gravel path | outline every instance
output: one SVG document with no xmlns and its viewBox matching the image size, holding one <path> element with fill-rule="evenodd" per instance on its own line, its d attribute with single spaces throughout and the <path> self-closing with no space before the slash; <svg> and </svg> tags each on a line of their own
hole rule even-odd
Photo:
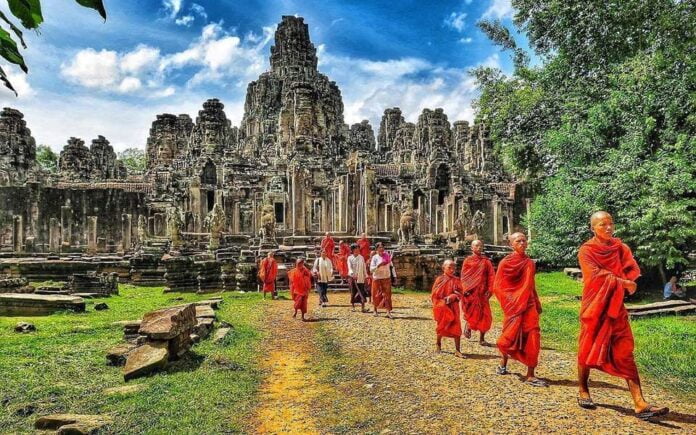
<svg viewBox="0 0 696 435">
<path fill-rule="evenodd" d="M 311 365 L 330 357 L 319 349 L 317 337 L 331 340 L 343 358 L 337 363 L 344 376 L 330 384 L 319 374 L 304 369 L 303 386 L 299 387 L 296 378 L 289 383 L 288 395 L 281 383 L 267 378 L 261 398 L 270 407 L 294 406 L 292 388 L 307 388 L 309 401 L 316 405 L 331 399 L 333 412 L 319 413 L 304 412 L 304 417 L 294 416 L 296 431 L 303 432 L 392 433 L 537 433 L 541 432 L 592 433 L 619 431 L 623 433 L 696 433 L 696 404 L 681 402 L 666 391 L 651 387 L 649 380 L 644 387 L 646 397 L 656 404 L 669 406 L 674 412 L 659 422 L 644 422 L 634 418 L 629 394 L 623 381 L 594 371 L 591 386 L 593 398 L 600 408 L 592 411 L 580 409 L 576 402 L 577 386 L 574 354 L 543 348 L 537 375 L 552 384 L 549 388 L 528 387 L 519 380 L 525 368 L 514 361 L 510 363 L 511 375 L 501 376 L 494 374 L 498 358 L 495 346 L 483 347 L 476 341 L 462 339 L 462 350 L 467 359 L 454 358 L 452 340 L 443 341 L 444 354 L 434 353 L 434 327 L 428 294 L 394 295 L 395 320 L 351 311 L 348 294 L 332 294 L 330 307 L 310 309 L 310 316 L 320 321 L 305 324 L 291 318 L 291 301 L 280 301 L 268 305 L 268 324 L 274 331 L 268 347 L 283 352 L 269 352 L 266 366 L 282 365 L 303 358 L 304 364 Z M 500 319 L 494 319 L 494 328 L 486 337 L 493 344 L 498 336 Z M 273 369 L 273 376 L 287 376 L 287 371 Z M 365 404 L 356 418 L 355 411 L 354 403 Z M 285 432 L 275 425 L 264 432 Z M 349 422 L 340 425 L 341 412 Z M 306 400 L 300 409 L 312 409 Z M 310 308 L 316 301 L 314 294 L 310 299 Z M 275 391 L 275 398 L 267 394 L 271 390 Z"/>
</svg>

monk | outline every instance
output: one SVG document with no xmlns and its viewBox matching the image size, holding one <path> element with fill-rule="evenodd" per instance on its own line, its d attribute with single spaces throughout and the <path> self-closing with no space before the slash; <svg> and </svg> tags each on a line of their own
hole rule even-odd
<svg viewBox="0 0 696 435">
<path fill-rule="evenodd" d="M 578 402 L 581 407 L 591 409 L 596 407 L 590 396 L 588 385 L 590 370 L 595 369 L 626 379 L 634 404 L 634 410 L 637 417 L 643 419 L 664 415 L 669 412 L 669 408 L 652 406 L 646 402 L 643 396 L 639 377 L 633 354 L 634 340 L 629 321 L 628 314 L 623 302 L 624 294 L 634 294 L 637 288 L 635 281 L 641 273 L 629 247 L 613 236 L 614 224 L 612 216 L 608 212 L 600 211 L 591 215 L 590 224 L 594 237 L 581 246 L 578 256 L 584 282 L 580 314 L 581 329 L 579 339 L 578 362 L 579 393 Z"/>
<path fill-rule="evenodd" d="M 372 274 L 372 283 L 371 287 L 372 297 L 372 302 L 374 310 L 374 315 L 378 316 L 378 309 L 383 307 L 386 311 L 386 317 L 392 319 L 391 280 L 395 275 L 390 254 L 386 252 L 381 242 L 376 244 L 376 254 L 371 258 L 370 267 Z"/>
<path fill-rule="evenodd" d="M 335 269 L 334 250 L 335 252 L 335 241 L 331 236 L 329 232 L 326 232 L 324 237 L 321 242 L 321 252 L 325 251 L 327 256 L 334 266 Z"/>
<path fill-rule="evenodd" d="M 485 334 L 491 328 L 492 316 L 489 301 L 492 293 L 495 276 L 495 272 L 491 262 L 483 253 L 483 241 L 475 240 L 471 243 L 472 255 L 466 258 L 463 262 L 460 275 L 463 289 L 470 291 L 468 296 L 462 298 L 462 309 L 466 322 L 464 337 L 470 338 L 472 330 L 479 331 L 479 345 L 485 345 Z"/>
<path fill-rule="evenodd" d="M 267 292 L 272 294 L 272 299 L 276 299 L 277 295 L 276 293 L 275 282 L 277 275 L 278 265 L 274 257 L 275 251 L 269 251 L 266 258 L 262 260 L 259 267 L 258 276 L 263 285 L 263 296 L 264 300 Z"/>
<path fill-rule="evenodd" d="M 365 262 L 369 262 L 371 257 L 371 242 L 367 237 L 366 233 L 362 233 L 360 239 L 356 242 L 360 250 L 360 254 L 362 255 L 365 260 Z"/>
<path fill-rule="evenodd" d="M 349 244 L 341 240 L 339 243 L 339 252 L 336 258 L 335 264 L 338 272 L 342 279 L 347 280 L 348 274 L 348 258 L 351 254 L 351 250 Z"/>
<path fill-rule="evenodd" d="M 305 315 L 307 311 L 307 306 L 308 296 L 312 286 L 311 274 L 310 270 L 306 268 L 304 258 L 301 257 L 296 260 L 296 266 L 288 272 L 289 285 L 292 298 L 294 302 L 294 311 L 293 318 L 296 318 L 298 310 L 301 312 L 301 320 L 306 321 Z"/>
<path fill-rule="evenodd" d="M 507 363 L 510 357 L 527 366 L 527 373 L 524 379 L 527 384 L 540 387 L 545 387 L 549 384 L 535 376 L 535 369 L 538 363 L 538 357 L 540 350 L 540 337 L 539 316 L 542 311 L 541 305 L 535 287 L 535 263 L 526 255 L 527 239 L 524 234 L 517 232 L 509 235 L 509 240 L 514 252 L 505 257 L 500 263 L 494 280 L 493 291 L 500 303 L 504 314 L 502 329 L 497 345 L 502 355 L 501 362 L 496 371 L 500 375 L 508 374 Z"/>
<path fill-rule="evenodd" d="M 442 347 L 441 342 L 443 337 L 449 337 L 454 339 L 455 347 L 455 356 L 463 358 L 460 347 L 460 340 L 462 333 L 459 303 L 464 294 L 461 282 L 455 275 L 455 262 L 451 260 L 446 260 L 443 264 L 443 274 L 436 279 L 431 290 L 431 297 L 433 305 L 433 313 L 436 324 L 436 348 L 437 352 L 442 352 Z"/>
</svg>

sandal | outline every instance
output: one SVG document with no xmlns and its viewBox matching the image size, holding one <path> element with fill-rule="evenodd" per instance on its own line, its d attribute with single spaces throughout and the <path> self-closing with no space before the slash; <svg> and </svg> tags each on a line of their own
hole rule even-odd
<svg viewBox="0 0 696 435">
<path fill-rule="evenodd" d="M 532 378 L 534 379 L 529 379 L 525 381 L 526 384 L 537 387 L 547 387 L 549 386 L 547 382 L 541 379 L 537 378 Z"/>
<path fill-rule="evenodd" d="M 665 415 L 670 412 L 668 407 L 659 408 L 649 405 L 641 411 L 636 413 L 636 417 L 642 420 L 647 420 L 653 417 Z"/>
<path fill-rule="evenodd" d="M 498 366 L 496 368 L 496 374 L 501 375 L 506 375 L 509 373 L 507 369 L 507 368 L 508 367 Z"/>
<path fill-rule="evenodd" d="M 596 405 L 591 398 L 587 398 L 577 397 L 577 400 L 578 404 L 581 408 L 588 409 L 596 409 L 597 407 Z"/>
</svg>

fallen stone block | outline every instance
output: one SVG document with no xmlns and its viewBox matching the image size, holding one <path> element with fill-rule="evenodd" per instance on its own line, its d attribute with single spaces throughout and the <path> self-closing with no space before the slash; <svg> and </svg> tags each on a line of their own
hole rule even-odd
<svg viewBox="0 0 696 435">
<path fill-rule="evenodd" d="M 106 355 L 107 365 L 116 366 L 121 366 L 125 365 L 128 356 L 131 351 L 136 348 L 136 344 L 127 343 L 119 344 L 108 350 Z"/>
<path fill-rule="evenodd" d="M 216 344 L 217 343 L 224 341 L 224 340 L 231 330 L 231 328 L 219 328 L 215 333 L 213 340 Z"/>
<path fill-rule="evenodd" d="M 99 304 L 95 304 L 94 309 L 98 311 L 106 310 L 109 309 L 108 305 L 105 303 L 97 303 Z"/>
<path fill-rule="evenodd" d="M 210 305 L 198 305 L 195 307 L 196 313 L 196 318 L 214 318 L 217 316 L 216 315 L 213 309 Z"/>
<path fill-rule="evenodd" d="M 146 386 L 143 384 L 129 384 L 129 385 L 107 388 L 102 391 L 105 395 L 109 396 L 118 395 L 124 395 L 138 392 L 144 390 Z"/>
<path fill-rule="evenodd" d="M 86 299 L 90 299 L 102 297 L 104 296 L 98 293 L 80 292 L 75 292 L 77 293 L 72 293 L 73 296 L 77 296 Z"/>
<path fill-rule="evenodd" d="M 220 304 L 222 303 L 222 298 L 210 298 L 212 299 L 208 299 L 200 301 L 193 303 L 197 306 L 209 306 L 214 309 L 218 309 Z"/>
<path fill-rule="evenodd" d="M 34 324 L 26 322 L 18 322 L 14 329 L 16 331 L 14 332 L 25 333 L 32 332 L 36 331 L 36 328 Z"/>
<path fill-rule="evenodd" d="M 85 302 L 82 298 L 71 295 L 49 295 L 27 294 L 3 293 L 0 296 L 0 315 L 15 316 L 28 316 L 52 314 L 58 311 L 68 310 L 76 312 L 85 312 Z"/>
<path fill-rule="evenodd" d="M 100 429 L 107 425 L 112 423 L 112 419 L 108 417 L 97 415 L 61 414 L 53 414 L 38 418 L 35 423 L 35 428 L 41 430 L 55 430 L 60 434 L 91 434 L 95 433 Z"/>
<path fill-rule="evenodd" d="M 129 353 L 123 370 L 124 380 L 129 380 L 152 373 L 165 367 L 169 358 L 168 341 L 151 341 L 134 349 Z"/>
<path fill-rule="evenodd" d="M 145 335 L 154 340 L 169 340 L 183 333 L 188 336 L 196 323 L 196 310 L 193 304 L 186 305 L 162 309 L 145 314 L 141 323 L 139 330 L 140 334 Z"/>
<path fill-rule="evenodd" d="M 201 339 L 205 339 L 209 335 L 213 328 L 214 319 L 210 318 L 199 318 L 196 325 L 193 330 L 194 333 L 201 337 Z"/>
<path fill-rule="evenodd" d="M 192 343 L 196 344 L 201 341 L 201 337 L 194 333 L 195 334 L 190 334 L 190 338 Z"/>
</svg>

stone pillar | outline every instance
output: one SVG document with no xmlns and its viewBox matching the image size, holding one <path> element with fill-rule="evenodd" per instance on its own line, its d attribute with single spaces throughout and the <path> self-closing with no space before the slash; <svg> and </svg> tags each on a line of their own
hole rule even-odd
<svg viewBox="0 0 696 435">
<path fill-rule="evenodd" d="M 165 236 L 166 222 L 166 215 L 163 213 L 155 213 L 154 216 L 154 228 L 153 228 L 155 236 Z"/>
<path fill-rule="evenodd" d="M 97 250 L 97 216 L 87 216 L 87 248 L 90 253 L 95 253 Z"/>
<path fill-rule="evenodd" d="M 233 212 L 233 233 L 236 234 L 240 234 L 241 229 L 240 226 L 241 219 L 240 210 L 240 206 L 238 201 L 234 201 Z"/>
<path fill-rule="evenodd" d="M 197 187 L 191 187 L 189 192 L 190 200 L 190 207 L 192 212 L 197 215 L 201 216 L 205 216 L 201 206 L 201 188 Z M 194 230 L 196 232 L 201 232 L 201 220 L 199 219 Z"/>
<path fill-rule="evenodd" d="M 66 206 L 61 206 L 61 243 L 63 247 L 70 247 L 72 243 L 72 209 L 70 205 Z"/>
<path fill-rule="evenodd" d="M 430 224 L 427 229 L 427 233 L 433 234 L 437 232 L 437 210 L 438 190 L 434 189 L 429 192 L 428 199 L 428 206 L 427 215 L 429 219 Z"/>
<path fill-rule="evenodd" d="M 365 196 L 364 210 L 365 230 L 368 234 L 372 235 L 377 233 L 377 205 L 378 195 L 374 193 L 375 178 L 375 174 L 374 170 L 366 168 L 364 176 L 365 183 L 364 184 L 364 198 Z"/>
<path fill-rule="evenodd" d="M 122 238 L 122 248 L 125 253 L 131 251 L 132 245 L 132 215 L 123 213 L 121 218 Z"/>
<path fill-rule="evenodd" d="M 50 218 L 49 223 L 49 252 L 54 253 L 60 252 L 61 244 L 61 228 L 59 220 L 56 218 Z"/>
<path fill-rule="evenodd" d="M 13 250 L 15 253 L 19 253 L 23 252 L 24 248 L 24 230 L 23 219 L 21 215 L 13 215 Z"/>
<path fill-rule="evenodd" d="M 502 220 L 500 212 L 500 201 L 495 197 L 492 201 L 493 217 L 492 216 L 493 226 L 493 244 L 498 245 L 500 239 L 499 234 L 502 225 L 498 222 Z"/>
</svg>

